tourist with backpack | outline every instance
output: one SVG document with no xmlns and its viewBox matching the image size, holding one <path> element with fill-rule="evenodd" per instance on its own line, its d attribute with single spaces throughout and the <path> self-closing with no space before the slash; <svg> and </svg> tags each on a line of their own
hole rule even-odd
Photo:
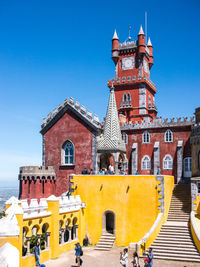
<svg viewBox="0 0 200 267">
<path fill-rule="evenodd" d="M 80 247 L 80 243 L 76 243 L 75 246 L 75 253 L 76 259 L 75 260 L 77 264 L 78 267 L 80 267 L 81 266 L 83 261 L 82 262 L 81 256 L 83 256 L 83 251 L 81 245 Z"/>
</svg>

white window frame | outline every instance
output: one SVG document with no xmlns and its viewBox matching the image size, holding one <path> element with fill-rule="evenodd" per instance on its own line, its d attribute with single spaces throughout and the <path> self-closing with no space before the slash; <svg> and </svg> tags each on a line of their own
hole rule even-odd
<svg viewBox="0 0 200 267">
<path fill-rule="evenodd" d="M 148 155 L 144 155 L 146 156 L 143 156 L 141 163 L 141 169 L 144 170 L 151 170 L 151 160 L 149 156 Z"/>
<path fill-rule="evenodd" d="M 122 134 L 122 139 L 126 145 L 127 143 L 128 145 L 128 135 L 124 132 L 122 132 L 121 136 Z"/>
<path fill-rule="evenodd" d="M 173 168 L 173 159 L 171 155 L 169 154 L 168 154 L 164 156 L 163 161 L 163 170 L 172 170 Z M 165 159 L 168 157 L 171 159 L 169 160 Z"/>
<path fill-rule="evenodd" d="M 150 142 L 150 133 L 148 131 L 144 131 L 142 137 L 142 143 L 145 144 L 149 144 Z"/>
<path fill-rule="evenodd" d="M 167 129 L 165 133 L 164 140 L 166 143 L 170 143 L 173 142 L 173 132 L 169 129 Z"/>
<path fill-rule="evenodd" d="M 75 165 L 75 147 L 72 141 L 71 140 L 67 140 L 63 143 L 61 151 L 61 165 L 66 166 L 71 166 Z M 73 147 L 73 161 L 72 163 L 68 162 L 70 163 L 65 163 L 65 159 L 66 155 L 65 154 L 65 150 L 67 143 L 71 143 Z"/>
</svg>

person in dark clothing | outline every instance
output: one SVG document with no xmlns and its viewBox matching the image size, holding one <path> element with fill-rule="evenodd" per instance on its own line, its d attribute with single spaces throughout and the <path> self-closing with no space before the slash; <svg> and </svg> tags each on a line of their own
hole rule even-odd
<svg viewBox="0 0 200 267">
<path fill-rule="evenodd" d="M 78 265 L 78 267 L 80 267 L 82 265 L 82 261 L 81 256 L 83 255 L 82 248 L 80 245 L 80 243 L 76 243 L 75 246 L 75 250 L 76 262 Z"/>
<path fill-rule="evenodd" d="M 38 240 L 34 249 L 34 251 L 36 262 L 36 266 L 40 266 L 39 258 L 40 252 L 39 243 Z"/>
</svg>

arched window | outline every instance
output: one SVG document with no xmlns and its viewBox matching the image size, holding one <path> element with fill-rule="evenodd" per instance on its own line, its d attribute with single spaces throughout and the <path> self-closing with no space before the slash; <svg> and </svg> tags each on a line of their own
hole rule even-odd
<svg viewBox="0 0 200 267">
<path fill-rule="evenodd" d="M 122 139 L 126 145 L 127 143 L 128 145 L 128 137 L 126 133 L 124 132 L 122 132 Z"/>
<path fill-rule="evenodd" d="M 151 161 L 149 156 L 145 155 L 142 159 L 142 165 L 141 163 L 142 167 L 142 170 L 150 170 L 151 168 Z"/>
<path fill-rule="evenodd" d="M 143 140 L 142 139 L 143 143 L 150 143 L 150 135 L 148 131 L 145 131 L 143 134 L 143 138 L 142 136 Z"/>
<path fill-rule="evenodd" d="M 129 92 L 127 95 L 128 99 L 128 101 L 131 101 L 131 97 Z"/>
<path fill-rule="evenodd" d="M 173 142 L 173 135 L 172 131 L 168 129 L 165 133 L 165 142 Z"/>
<path fill-rule="evenodd" d="M 125 93 L 123 96 L 123 101 L 126 102 L 127 100 L 127 95 Z"/>
<path fill-rule="evenodd" d="M 172 170 L 173 168 L 173 160 L 171 156 L 169 155 L 165 155 L 164 159 L 163 160 L 163 169 L 168 170 Z"/>
<path fill-rule="evenodd" d="M 62 159 L 60 160 L 62 160 L 62 164 L 65 165 L 70 165 L 74 164 L 74 145 L 69 140 L 65 142 L 62 148 L 62 156 L 61 154 Z"/>
</svg>

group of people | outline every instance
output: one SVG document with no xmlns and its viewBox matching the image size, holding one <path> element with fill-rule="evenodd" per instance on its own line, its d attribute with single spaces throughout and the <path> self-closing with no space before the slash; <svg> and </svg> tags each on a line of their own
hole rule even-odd
<svg viewBox="0 0 200 267">
<path fill-rule="evenodd" d="M 94 170 L 89 168 L 85 168 L 82 170 L 82 174 L 85 175 L 89 175 L 96 174 L 92 171 Z"/>
<path fill-rule="evenodd" d="M 115 174 L 114 169 L 115 168 L 111 165 L 109 165 L 108 169 L 106 168 L 101 168 L 99 172 L 100 175 L 111 175 Z"/>
<path fill-rule="evenodd" d="M 124 267 L 128 267 L 128 249 L 126 248 L 122 251 L 124 252 L 120 252 L 120 264 Z M 144 260 L 144 267 L 152 267 L 153 265 L 153 253 L 152 248 L 149 248 L 149 250 L 147 256 Z M 133 258 L 131 262 L 133 265 L 133 267 L 140 267 L 139 262 L 139 258 L 137 252 L 134 252 L 133 254 Z"/>
<path fill-rule="evenodd" d="M 75 245 L 75 262 L 77 263 L 77 267 L 79 267 L 82 265 L 83 261 L 81 258 L 82 255 L 83 257 L 83 251 L 81 246 L 79 242 L 78 241 Z M 122 251 L 124 252 L 120 252 L 120 264 L 124 267 L 128 267 L 128 249 L 126 248 Z M 153 253 L 152 248 L 149 248 L 149 250 L 147 256 L 144 260 L 144 267 L 152 267 L 153 265 Z M 36 266 L 42 267 L 46 267 L 45 266 L 44 264 L 40 264 L 39 260 L 40 250 L 39 245 L 40 245 L 38 241 L 36 245 L 34 248 L 34 252 L 36 260 Z M 137 252 L 134 252 L 133 254 L 133 258 L 131 262 L 133 265 L 133 267 L 140 267 L 139 262 L 139 258 Z"/>
</svg>

